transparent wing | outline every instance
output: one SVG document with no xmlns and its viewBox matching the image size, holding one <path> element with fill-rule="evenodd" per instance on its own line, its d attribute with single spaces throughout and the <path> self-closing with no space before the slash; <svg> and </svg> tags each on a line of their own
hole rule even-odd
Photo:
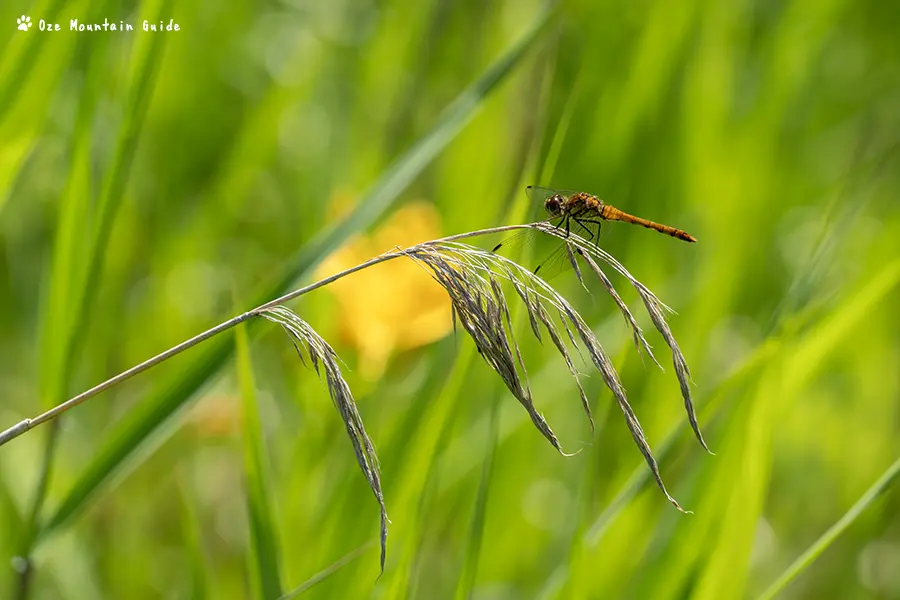
<svg viewBox="0 0 900 600">
<path fill-rule="evenodd" d="M 534 202 L 541 203 L 541 204 L 550 197 L 557 194 L 567 197 L 569 197 L 578 192 L 572 190 L 560 189 L 535 186 L 528 186 L 526 189 L 526 194 L 528 198 Z"/>
<path fill-rule="evenodd" d="M 525 229 L 503 240 L 493 248 L 493 252 L 499 253 L 528 267 L 533 267 L 533 271 L 547 281 L 552 279 L 563 273 L 573 269 L 569 254 L 566 250 L 565 242 L 554 236 L 546 234 L 534 229 Z M 588 230 L 580 223 L 570 220 L 570 231 L 588 239 L 596 238 L 597 232 L 593 230 Z"/>
</svg>

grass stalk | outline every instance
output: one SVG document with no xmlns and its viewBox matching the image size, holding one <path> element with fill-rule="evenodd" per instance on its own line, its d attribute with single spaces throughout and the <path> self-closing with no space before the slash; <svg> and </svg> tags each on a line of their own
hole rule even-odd
<svg viewBox="0 0 900 600">
<path fill-rule="evenodd" d="M 225 321 L 146 360 L 77 395 L 62 403 L 32 418 L 25 419 L 0 433 L 0 447 L 37 426 L 55 419 L 72 408 L 101 393 L 215 336 L 231 329 L 237 325 L 271 308 L 284 303 L 364 269 L 387 261 L 406 256 L 406 251 L 397 250 L 385 253 L 345 270 L 306 286 L 302 287 Z M 425 243 L 436 244 L 478 236 L 504 232 L 529 227 L 529 225 L 510 225 L 479 230 L 445 237 Z"/>
<path fill-rule="evenodd" d="M 677 509 L 685 511 L 667 491 L 656 460 L 608 354 L 589 327 L 567 300 L 531 271 L 502 256 L 457 241 L 462 239 L 526 228 L 564 240 L 579 279 L 576 254 L 590 265 L 631 325 L 637 347 L 652 355 L 639 327 L 594 259 L 599 259 L 625 277 L 639 293 L 650 316 L 672 350 L 690 421 L 702 444 L 689 392 L 684 391 L 688 368 L 662 312 L 668 308 L 612 256 L 577 235 L 566 235 L 544 221 L 530 224 L 495 227 L 450 236 L 385 253 L 309 285 L 290 292 L 228 320 L 173 347 L 36 416 L 18 423 L 0 434 L 0 446 L 43 423 L 52 422 L 63 413 L 110 388 L 258 315 L 282 326 L 305 364 L 304 353 L 318 374 L 325 377 L 329 391 L 345 425 L 359 465 L 379 505 L 381 520 L 381 571 L 385 564 L 388 519 L 381 481 L 380 466 L 373 443 L 366 432 L 353 395 L 342 374 L 337 353 L 304 321 L 282 304 L 363 269 L 400 257 L 411 258 L 444 288 L 452 303 L 454 324 L 459 323 L 475 343 L 479 353 L 531 417 L 533 424 L 557 451 L 568 457 L 549 424 L 535 406 L 521 351 L 512 325 L 509 301 L 501 283 L 511 284 L 526 308 L 533 335 L 540 342 L 546 334 L 564 360 L 579 389 L 582 405 L 592 429 L 594 425 L 589 404 L 562 331 L 576 351 L 582 344 L 625 417 L 625 421 L 660 490 Z M 281 594 L 275 571 L 269 568 L 262 594 L 267 597 Z M 250 393 L 248 357 L 242 354 L 244 396 Z M 268 509 L 258 502 L 252 506 L 268 514 Z M 269 547 L 271 536 L 263 534 Z"/>
</svg>

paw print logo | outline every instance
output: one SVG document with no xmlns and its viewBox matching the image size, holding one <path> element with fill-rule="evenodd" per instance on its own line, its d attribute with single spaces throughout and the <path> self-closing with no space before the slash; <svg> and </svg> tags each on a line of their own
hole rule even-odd
<svg viewBox="0 0 900 600">
<path fill-rule="evenodd" d="M 23 31 L 27 31 L 32 25 L 31 20 L 29 16 L 22 15 L 21 17 L 17 19 L 17 25 L 18 25 L 17 29 Z"/>
</svg>

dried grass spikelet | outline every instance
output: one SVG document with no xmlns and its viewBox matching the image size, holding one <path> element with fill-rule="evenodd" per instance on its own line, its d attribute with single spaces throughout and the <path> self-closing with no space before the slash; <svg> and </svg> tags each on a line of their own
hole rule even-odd
<svg viewBox="0 0 900 600">
<path fill-rule="evenodd" d="M 625 418 L 626 423 L 660 490 L 677 509 L 684 510 L 667 491 L 648 442 L 612 362 L 591 329 L 569 302 L 532 271 L 496 253 L 445 238 L 390 252 L 372 260 L 371 265 L 405 255 L 425 268 L 450 296 L 454 331 L 458 322 L 474 342 L 480 354 L 525 409 L 538 431 L 561 453 L 568 456 L 548 423 L 535 407 L 524 363 L 513 329 L 508 299 L 502 283 L 509 284 L 526 308 L 532 333 L 540 342 L 547 335 L 563 359 L 577 386 L 582 406 L 593 429 L 590 405 L 571 354 L 570 345 L 584 360 L 581 345 L 613 395 Z M 379 504 L 381 520 L 381 569 L 384 570 L 388 521 L 374 446 L 367 434 L 352 395 L 339 367 L 337 354 L 306 322 L 282 305 L 260 310 L 259 315 L 282 326 L 289 335 L 303 363 L 306 356 L 320 375 L 324 372 L 329 392 L 344 422 L 360 467 Z M 669 346 L 690 423 L 700 443 L 708 450 L 697 423 L 690 390 L 690 373 L 683 355 L 665 319 L 664 311 L 672 311 L 609 254 L 575 234 L 567 235 L 549 223 L 533 223 L 530 227 L 564 240 L 576 275 L 584 286 L 583 275 L 577 264 L 579 258 L 585 261 L 610 295 L 631 329 L 636 347 L 660 366 L 635 318 L 599 265 L 598 259 L 626 278 L 637 291 L 654 325 Z"/>
<path fill-rule="evenodd" d="M 526 307 L 532 332 L 540 341 L 545 331 L 565 362 L 578 387 L 583 408 L 593 428 L 590 406 L 562 333 L 578 352 L 580 342 L 622 411 L 634 441 L 644 457 L 658 486 L 672 504 L 683 510 L 665 488 L 657 463 L 612 362 L 591 329 L 570 303 L 542 279 L 524 267 L 502 256 L 466 244 L 445 242 L 438 244 L 424 244 L 406 250 L 405 254 L 426 266 L 451 297 L 454 316 L 474 341 L 484 359 L 500 376 L 508 388 L 527 411 L 534 425 L 557 450 L 565 454 L 553 431 L 534 405 L 525 369 L 510 321 L 508 304 L 499 280 L 509 282 Z M 604 274 L 601 279 L 631 327 L 636 345 L 647 353 L 655 363 L 659 365 L 637 322 Z M 646 306 L 651 307 L 664 306 L 639 282 L 610 256 L 613 267 L 638 287 Z M 586 240 L 567 239 L 573 251 L 586 259 L 594 272 L 602 275 Z M 659 312 L 653 323 L 668 330 L 663 315 Z M 548 225 L 545 231 L 555 235 L 556 228 Z M 672 338 L 673 353 L 681 354 Z M 536 228 L 544 230 L 543 224 L 534 224 Z M 682 357 L 676 364 L 686 366 Z"/>
<path fill-rule="evenodd" d="M 293 312 L 281 305 L 261 312 L 260 316 L 280 325 L 288 334 L 302 362 L 306 364 L 305 354 L 316 371 L 321 377 L 323 370 L 329 393 L 344 423 L 359 465 L 379 505 L 381 524 L 380 532 L 381 546 L 380 566 L 383 572 L 386 554 L 387 525 L 388 521 L 380 477 L 380 467 L 374 446 L 366 431 L 350 389 L 341 372 L 337 355 L 331 346 L 311 327 Z"/>
<path fill-rule="evenodd" d="M 638 293 L 654 325 L 670 349 L 675 370 L 680 386 L 686 412 L 696 437 L 704 449 L 711 452 L 702 435 L 696 416 L 691 393 L 691 376 L 687 362 L 665 318 L 665 312 L 674 313 L 672 309 L 660 301 L 644 284 L 639 281 L 611 255 L 594 244 L 575 234 L 566 235 L 558 228 L 546 222 L 531 225 L 536 229 L 564 240 L 579 256 L 585 260 L 609 292 L 634 332 L 636 347 L 644 349 L 657 365 L 662 367 L 654 357 L 627 307 L 623 303 L 606 276 L 596 263 L 595 258 L 600 259 L 628 280 Z"/>
</svg>

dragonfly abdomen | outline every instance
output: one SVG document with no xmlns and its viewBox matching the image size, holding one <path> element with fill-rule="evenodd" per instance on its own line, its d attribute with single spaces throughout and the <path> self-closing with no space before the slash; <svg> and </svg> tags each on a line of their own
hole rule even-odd
<svg viewBox="0 0 900 600">
<path fill-rule="evenodd" d="M 610 205 L 603 205 L 600 212 L 603 219 L 614 221 L 621 221 L 639 225 L 668 235 L 688 242 L 697 242 L 696 238 L 682 230 L 666 225 L 661 224 L 628 214 Z"/>
</svg>

